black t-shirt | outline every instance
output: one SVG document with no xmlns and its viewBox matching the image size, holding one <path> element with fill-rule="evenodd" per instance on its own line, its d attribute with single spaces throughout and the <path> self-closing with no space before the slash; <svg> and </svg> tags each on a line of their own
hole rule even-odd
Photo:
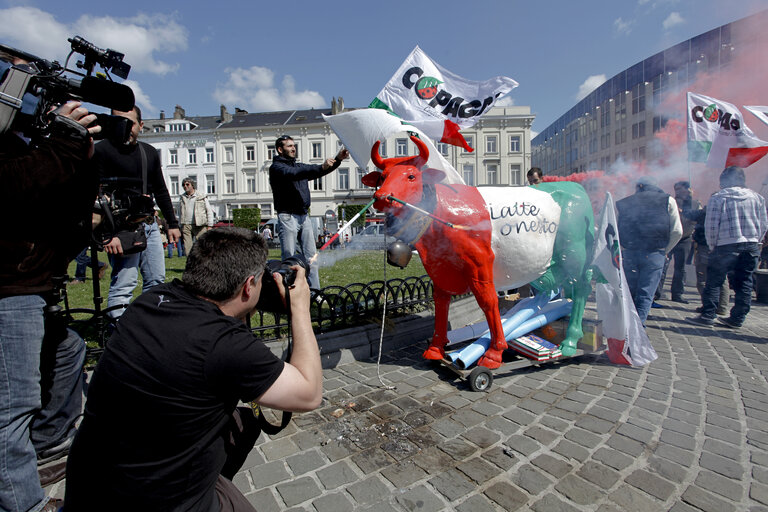
<svg viewBox="0 0 768 512">
<path fill-rule="evenodd" d="M 222 313 L 217 306 L 187 292 L 179 280 L 154 287 L 142 295 L 125 311 L 95 370 L 89 389 L 84 418 L 69 455 L 67 471 L 66 506 L 68 511 L 109 509 L 116 510 L 208 511 L 215 508 L 214 484 L 226 459 L 223 432 L 238 401 L 250 402 L 262 394 L 275 382 L 285 365 L 239 321 Z"/>
</svg>

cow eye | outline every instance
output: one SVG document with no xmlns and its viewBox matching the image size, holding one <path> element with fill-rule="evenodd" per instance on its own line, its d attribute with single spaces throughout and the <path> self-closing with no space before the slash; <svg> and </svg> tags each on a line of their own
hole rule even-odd
<svg viewBox="0 0 768 512">
<path fill-rule="evenodd" d="M 416 178 L 414 174 L 409 174 L 408 179 L 408 180 L 412 181 Z"/>
</svg>

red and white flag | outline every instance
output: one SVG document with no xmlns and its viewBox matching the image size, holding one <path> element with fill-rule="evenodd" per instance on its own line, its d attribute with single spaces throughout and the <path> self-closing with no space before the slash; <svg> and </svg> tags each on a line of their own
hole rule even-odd
<svg viewBox="0 0 768 512">
<path fill-rule="evenodd" d="M 744 107 L 753 114 L 764 123 L 768 126 L 768 106 L 745 106 Z"/>
<path fill-rule="evenodd" d="M 603 335 L 607 338 L 608 350 L 607 355 L 612 363 L 642 366 L 656 359 L 657 355 L 652 346 L 635 308 L 623 270 L 620 245 L 614 203 L 610 193 L 606 193 L 606 200 L 601 212 L 595 244 L 595 253 L 592 264 L 602 275 L 605 282 L 598 281 L 596 288 L 596 300 L 598 317 L 602 322 Z"/>
<path fill-rule="evenodd" d="M 378 95 L 368 107 L 387 110 L 400 117 L 404 122 L 414 125 L 431 138 L 437 141 L 462 147 L 472 151 L 459 130 L 472 127 L 482 115 L 488 111 L 500 97 L 506 94 L 519 84 L 509 77 L 498 76 L 482 82 L 468 80 L 452 73 L 434 62 L 417 45 Z"/>
<path fill-rule="evenodd" d="M 758 139 L 747 126 L 740 111 L 732 104 L 699 94 L 687 92 L 688 139 L 689 161 L 705 162 L 707 166 L 720 169 L 730 166 L 746 167 L 756 162 L 768 153 L 768 142 Z"/>
</svg>

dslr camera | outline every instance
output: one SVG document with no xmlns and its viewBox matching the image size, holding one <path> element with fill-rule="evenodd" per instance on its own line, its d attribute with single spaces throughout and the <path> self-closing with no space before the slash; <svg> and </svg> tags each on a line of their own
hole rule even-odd
<svg viewBox="0 0 768 512">
<path fill-rule="evenodd" d="M 131 67 L 123 61 L 123 54 L 110 49 L 102 50 L 78 36 L 67 40 L 71 43 L 71 50 L 63 67 L 56 61 L 51 62 L 23 51 L 0 44 L 0 134 L 10 130 L 22 131 L 25 136 L 34 139 L 48 135 L 50 131 L 55 108 L 70 100 L 77 100 L 121 111 L 130 111 L 135 103 L 134 93 L 128 86 L 114 82 L 109 74 L 110 70 L 118 77 L 126 79 Z M 94 138 L 109 138 L 116 142 L 124 143 L 129 139 L 132 121 L 123 117 L 98 114 L 96 124 L 102 126 L 102 131 Z M 80 54 L 85 58 L 76 65 L 85 72 L 68 69 L 67 64 L 74 53 Z M 92 74 L 97 63 L 104 70 L 96 76 Z"/>
<path fill-rule="evenodd" d="M 297 272 L 290 267 L 296 266 L 300 266 L 305 269 L 307 282 L 309 283 L 309 265 L 305 257 L 299 253 L 284 260 L 268 260 L 262 278 L 262 286 L 260 296 L 256 308 L 260 310 L 275 313 L 284 314 L 288 312 L 285 306 L 274 278 L 273 273 L 277 273 L 281 274 L 283 280 L 283 284 L 286 289 L 294 284 Z"/>
</svg>

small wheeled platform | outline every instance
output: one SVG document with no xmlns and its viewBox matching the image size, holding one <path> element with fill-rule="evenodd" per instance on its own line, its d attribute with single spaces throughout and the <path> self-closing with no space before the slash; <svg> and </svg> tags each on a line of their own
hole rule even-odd
<svg viewBox="0 0 768 512">
<path fill-rule="evenodd" d="M 576 352 L 573 356 L 560 356 L 544 360 L 531 359 L 515 351 L 511 348 L 505 351 L 502 366 L 494 370 L 479 365 L 471 369 L 461 369 L 454 364 L 451 359 L 445 358 L 437 362 L 448 369 L 462 379 L 466 380 L 473 391 L 487 391 L 492 385 L 494 378 L 494 374 L 509 373 L 526 367 L 553 364 L 573 358 L 589 354 L 603 353 L 607 348 L 603 343 L 601 322 L 584 319 L 582 326 L 585 335 L 578 344 Z M 556 342 L 562 341 L 567 327 L 567 318 L 550 323 L 556 334 Z"/>
<path fill-rule="evenodd" d="M 463 370 L 456 367 L 450 359 L 443 358 L 439 363 L 453 372 L 460 378 L 466 380 L 473 391 L 487 391 L 492 385 L 494 378 L 494 372 L 508 372 L 536 365 L 544 365 L 553 364 L 576 357 L 594 353 L 600 353 L 604 351 L 606 347 L 602 346 L 596 350 L 591 350 L 577 349 L 576 353 L 572 356 L 562 356 L 542 361 L 527 358 L 517 354 L 513 354 L 514 359 L 510 361 L 503 363 L 501 367 L 495 370 L 490 369 L 482 366 L 476 366 L 470 370 Z"/>
</svg>

